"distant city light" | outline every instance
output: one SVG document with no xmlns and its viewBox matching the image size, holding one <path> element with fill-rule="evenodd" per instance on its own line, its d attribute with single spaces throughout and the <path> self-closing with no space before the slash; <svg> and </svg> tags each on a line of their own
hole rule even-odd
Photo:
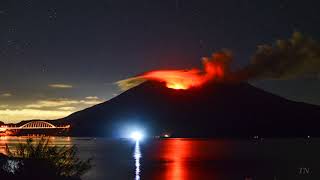
<svg viewBox="0 0 320 180">
<path fill-rule="evenodd" d="M 136 132 L 132 132 L 130 136 L 130 138 L 131 138 L 136 141 L 139 141 L 143 139 L 143 133 L 138 131 L 134 131 Z"/>
</svg>

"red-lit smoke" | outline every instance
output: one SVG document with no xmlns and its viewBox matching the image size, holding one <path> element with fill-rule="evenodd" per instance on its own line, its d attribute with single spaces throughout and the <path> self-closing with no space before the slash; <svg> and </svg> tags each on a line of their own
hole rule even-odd
<svg viewBox="0 0 320 180">
<path fill-rule="evenodd" d="M 162 82 L 166 82 L 165 83 L 168 88 L 177 89 L 188 89 L 192 87 L 197 87 L 201 86 L 207 82 L 214 79 L 219 79 L 223 77 L 224 73 L 223 68 L 219 63 L 206 60 L 204 60 L 203 63 L 204 67 L 204 71 L 202 73 L 199 69 L 183 70 L 159 70 L 151 71 L 146 73 L 141 76 L 142 77 L 149 80 L 154 80 Z"/>
<path fill-rule="evenodd" d="M 177 89 L 188 89 L 194 87 L 199 87 L 210 81 L 219 80 L 223 79 L 225 75 L 226 71 L 228 71 L 228 67 L 231 60 L 231 54 L 224 52 L 220 52 L 218 53 L 214 53 L 211 57 L 202 59 L 203 66 L 203 70 L 195 68 L 187 70 L 156 70 L 147 72 L 142 74 L 142 75 L 131 78 L 124 80 L 118 82 L 118 85 L 123 89 L 128 89 L 146 80 L 150 80 L 155 81 L 164 82 L 168 88 Z"/>
</svg>

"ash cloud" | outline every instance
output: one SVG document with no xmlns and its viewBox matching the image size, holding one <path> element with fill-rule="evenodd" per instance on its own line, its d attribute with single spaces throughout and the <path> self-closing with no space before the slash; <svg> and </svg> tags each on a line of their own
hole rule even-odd
<svg viewBox="0 0 320 180">
<path fill-rule="evenodd" d="M 144 78 L 140 76 L 136 76 L 138 77 L 134 77 L 118 81 L 115 83 L 120 89 L 121 91 L 125 91 L 138 85 L 146 81 L 147 79 Z"/>
<path fill-rule="evenodd" d="M 266 44 L 258 46 L 256 51 L 251 58 L 250 63 L 245 67 L 239 70 L 231 71 L 229 67 L 232 61 L 232 54 L 229 50 L 225 50 L 215 53 L 210 57 L 203 58 L 204 70 L 197 69 L 193 69 L 196 75 L 205 75 L 208 70 L 206 68 L 206 63 L 214 62 L 219 64 L 223 69 L 225 75 L 222 80 L 229 81 L 237 81 L 258 80 L 267 79 L 280 80 L 302 78 L 320 78 L 320 43 L 311 38 L 306 36 L 299 32 L 294 32 L 290 38 L 285 40 L 278 40 L 273 44 Z M 124 91 L 140 84 L 149 79 L 145 76 L 148 72 L 144 73 L 144 74 L 116 82 L 119 88 Z M 179 70 L 187 73 L 191 70 Z"/>
<path fill-rule="evenodd" d="M 244 80 L 257 79 L 283 79 L 306 78 L 319 78 L 320 72 L 320 44 L 316 41 L 309 37 L 307 37 L 298 32 L 294 32 L 291 38 L 287 40 L 278 40 L 275 44 L 271 45 L 264 45 L 258 46 L 257 50 L 253 56 L 249 65 L 235 74 Z"/>
</svg>

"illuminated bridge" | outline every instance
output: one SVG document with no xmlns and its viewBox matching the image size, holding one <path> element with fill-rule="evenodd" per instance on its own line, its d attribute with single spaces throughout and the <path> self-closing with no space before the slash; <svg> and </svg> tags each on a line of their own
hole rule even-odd
<svg viewBox="0 0 320 180">
<path fill-rule="evenodd" d="M 29 122 L 19 127 L 6 127 L 7 130 L 29 129 L 65 129 L 70 128 L 70 125 L 62 126 L 56 126 L 50 123 L 43 121 L 32 121 L 30 122 Z"/>
<path fill-rule="evenodd" d="M 28 134 L 52 134 L 61 133 L 61 132 L 69 129 L 71 125 L 57 126 L 45 121 L 31 121 L 27 123 L 20 126 L 0 126 L 0 132 L 7 132 L 5 133 L 9 135 Z"/>
</svg>

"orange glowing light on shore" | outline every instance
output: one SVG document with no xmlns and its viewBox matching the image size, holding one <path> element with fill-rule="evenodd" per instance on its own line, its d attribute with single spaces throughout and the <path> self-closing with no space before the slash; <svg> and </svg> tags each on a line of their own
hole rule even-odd
<svg viewBox="0 0 320 180">
<path fill-rule="evenodd" d="M 184 70 L 158 70 L 147 72 L 139 77 L 149 80 L 153 80 L 163 82 L 166 84 L 166 87 L 174 89 L 188 89 L 194 87 L 199 87 L 208 82 L 213 80 L 222 79 L 224 75 L 225 64 L 223 60 L 225 58 L 222 54 L 214 54 L 212 59 L 204 58 L 202 62 L 205 70 L 196 69 Z"/>
</svg>

